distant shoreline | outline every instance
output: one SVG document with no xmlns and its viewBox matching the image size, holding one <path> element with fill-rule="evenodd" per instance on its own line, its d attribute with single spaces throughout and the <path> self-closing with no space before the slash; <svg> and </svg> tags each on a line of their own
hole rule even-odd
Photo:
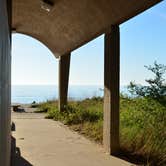
<svg viewBox="0 0 166 166">
<path fill-rule="evenodd" d="M 58 98 L 58 86 L 56 85 L 12 85 L 12 98 L 11 102 L 14 103 L 26 104 L 30 104 L 34 101 L 38 103 L 43 102 L 45 102 L 49 100 L 57 100 Z M 103 89 L 105 88 L 101 85 L 70 85 L 69 88 L 68 98 L 75 101 L 80 100 L 87 99 L 85 98 L 99 97 L 103 97 L 104 93 Z M 126 86 L 121 86 L 121 92 L 127 93 Z"/>
</svg>

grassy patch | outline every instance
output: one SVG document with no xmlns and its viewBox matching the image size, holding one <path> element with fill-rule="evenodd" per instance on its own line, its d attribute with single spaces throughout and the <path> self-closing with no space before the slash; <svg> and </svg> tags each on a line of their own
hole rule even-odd
<svg viewBox="0 0 166 166">
<path fill-rule="evenodd" d="M 56 101 L 49 101 L 45 102 L 37 104 L 37 108 L 36 106 L 37 110 L 34 112 L 39 113 L 47 113 L 54 109 L 54 108 L 58 106 L 58 102 Z"/>
<path fill-rule="evenodd" d="M 129 99 L 131 98 L 121 96 L 120 105 L 120 137 L 121 147 L 123 151 L 131 156 L 137 156 L 138 160 L 142 160 L 138 156 L 142 156 L 143 160 L 142 161 L 148 165 L 162 166 L 166 165 L 166 107 L 157 102 L 153 100 L 141 98 Z M 61 114 L 58 110 L 58 106 L 57 102 L 49 102 L 41 104 L 38 109 L 40 111 L 47 112 L 47 118 L 58 120 L 70 126 L 74 130 L 84 135 L 92 140 L 102 143 L 103 125 L 103 98 L 94 98 L 76 102 L 72 101 L 69 104 Z"/>
<path fill-rule="evenodd" d="M 138 99 L 125 99 L 121 100 L 121 127 L 120 125 L 121 132 L 120 130 L 121 136 L 121 144 L 122 148 L 133 154 L 136 154 L 144 157 L 148 165 L 166 165 L 166 155 L 165 157 L 166 151 L 166 107 L 165 107 L 159 103 L 153 100 L 146 99 L 140 98 L 136 98 Z"/>
</svg>

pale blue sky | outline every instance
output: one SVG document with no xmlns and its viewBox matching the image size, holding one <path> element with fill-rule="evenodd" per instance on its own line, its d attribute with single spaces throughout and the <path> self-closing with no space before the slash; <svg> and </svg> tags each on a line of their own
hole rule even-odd
<svg viewBox="0 0 166 166">
<path fill-rule="evenodd" d="M 156 59 L 158 63 L 166 64 L 166 1 L 163 2 L 141 14 L 121 25 L 120 24 L 121 40 L 121 85 L 127 85 L 132 79 L 139 83 L 144 84 L 144 79 L 151 76 L 144 67 L 144 65 L 152 64 Z M 12 48 L 12 84 L 38 84 L 58 84 L 58 61 L 50 51 L 43 44 L 36 40 L 28 36 L 23 35 L 19 34 L 14 34 L 12 38 L 13 45 Z M 104 49 L 103 36 L 101 36 L 96 39 L 76 50 L 72 52 L 70 74 L 70 84 L 79 85 L 103 85 L 103 75 Z"/>
</svg>

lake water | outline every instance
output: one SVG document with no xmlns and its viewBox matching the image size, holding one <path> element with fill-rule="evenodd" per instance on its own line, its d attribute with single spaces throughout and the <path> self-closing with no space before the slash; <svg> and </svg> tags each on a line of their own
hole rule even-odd
<svg viewBox="0 0 166 166">
<path fill-rule="evenodd" d="M 13 85 L 12 88 L 12 103 L 32 103 L 33 101 L 40 102 L 41 102 L 54 99 L 58 99 L 58 87 L 53 85 Z M 87 85 L 89 86 L 70 86 L 69 89 L 69 98 L 75 100 L 81 100 L 86 98 L 90 98 L 96 96 L 96 97 L 98 96 L 102 97 L 104 93 L 103 90 L 103 86 L 91 86 Z M 121 90 L 122 92 L 126 91 L 126 88 L 122 87 Z"/>
</svg>

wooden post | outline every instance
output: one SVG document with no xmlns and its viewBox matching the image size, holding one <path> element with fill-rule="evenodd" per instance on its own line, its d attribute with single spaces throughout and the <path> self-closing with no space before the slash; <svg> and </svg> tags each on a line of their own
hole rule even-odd
<svg viewBox="0 0 166 166">
<path fill-rule="evenodd" d="M 11 110 L 10 106 L 11 86 L 11 46 L 10 35 L 11 37 L 10 30 L 10 25 L 11 25 L 9 20 L 11 20 L 10 15 L 11 14 L 8 15 L 10 7 L 9 1 L 5 0 L 0 0 L 0 166 L 9 166 L 10 164 L 11 141 L 11 126 L 10 128 L 11 120 Z"/>
<path fill-rule="evenodd" d="M 120 37 L 119 26 L 117 25 L 112 25 L 109 33 L 105 34 L 105 39 L 104 68 L 104 122 L 103 137 L 103 141 L 104 147 L 107 152 L 111 154 L 117 154 L 119 150 L 119 89 L 120 61 Z"/>
<path fill-rule="evenodd" d="M 69 78 L 70 62 L 70 58 L 71 54 L 70 53 L 65 55 L 64 55 L 59 58 L 59 110 L 62 111 L 64 110 L 64 108 L 67 104 L 68 88 Z"/>
</svg>

